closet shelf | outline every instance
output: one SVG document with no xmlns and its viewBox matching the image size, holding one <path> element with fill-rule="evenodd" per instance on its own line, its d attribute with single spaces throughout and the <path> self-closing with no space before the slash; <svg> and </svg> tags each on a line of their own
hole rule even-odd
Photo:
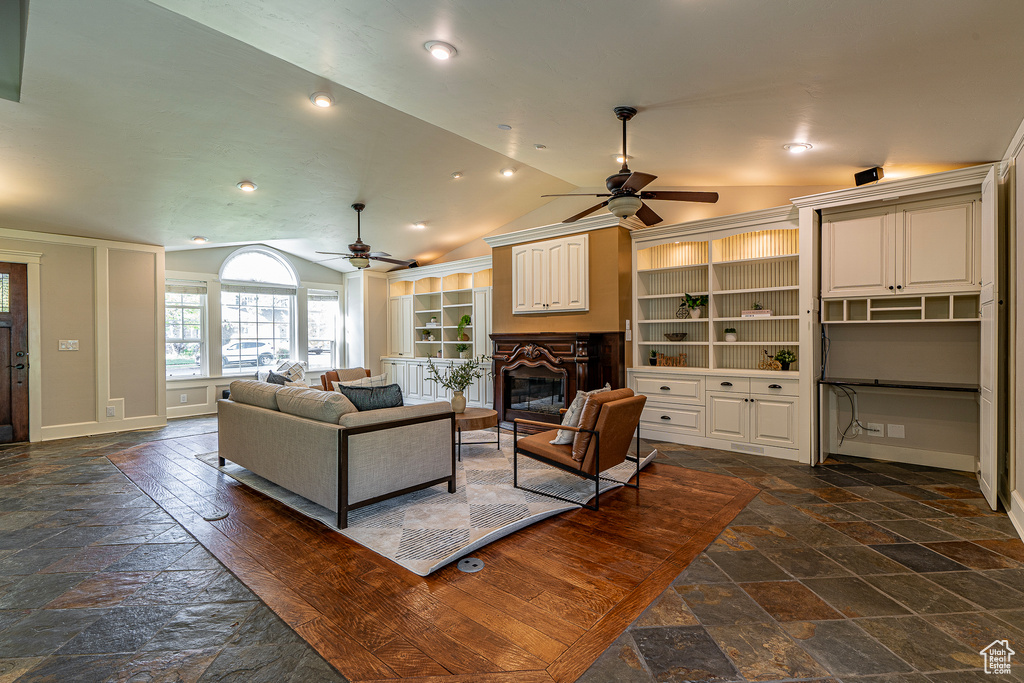
<svg viewBox="0 0 1024 683">
<path fill-rule="evenodd" d="M 745 317 L 716 317 L 712 319 L 716 322 L 736 322 L 759 321 L 793 320 L 799 320 L 799 315 L 773 315 L 771 316 Z"/>
<path fill-rule="evenodd" d="M 668 318 L 666 319 L 638 320 L 637 323 L 645 323 L 649 324 L 658 323 L 662 324 L 667 323 L 705 323 L 709 320 L 705 318 L 694 319 L 690 318 Z"/>
<path fill-rule="evenodd" d="M 700 296 L 710 294 L 706 291 L 701 292 L 672 293 L 662 294 L 640 295 L 636 297 L 639 300 L 671 298 L 684 298 L 685 294 L 689 294 L 692 296 Z"/>
<path fill-rule="evenodd" d="M 790 291 L 798 291 L 800 286 L 777 286 L 775 287 L 762 287 L 746 289 L 715 290 L 715 295 L 751 294 L 754 294 L 767 292 Z"/>
<path fill-rule="evenodd" d="M 638 274 L 656 273 L 686 270 L 700 268 L 706 268 L 708 264 L 706 263 L 675 266 L 671 266 L 655 268 L 637 269 Z"/>
<path fill-rule="evenodd" d="M 780 262 L 784 261 L 795 260 L 799 258 L 799 254 L 789 254 L 787 255 L 739 259 L 723 261 L 711 261 L 714 266 L 729 265 L 740 265 L 754 263 L 759 263 Z"/>
</svg>

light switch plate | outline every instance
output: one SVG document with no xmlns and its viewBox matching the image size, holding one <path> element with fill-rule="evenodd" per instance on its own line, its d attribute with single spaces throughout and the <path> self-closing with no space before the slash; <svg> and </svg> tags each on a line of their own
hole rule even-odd
<svg viewBox="0 0 1024 683">
<path fill-rule="evenodd" d="M 79 351 L 79 340 L 59 340 L 58 351 Z"/>
<path fill-rule="evenodd" d="M 184 393 L 183 393 L 181 394 L 180 395 L 180 403 L 184 404 L 188 402 L 188 395 Z"/>
<path fill-rule="evenodd" d="M 116 417 L 116 407 L 114 406 L 108 406 L 106 409 L 106 416 L 109 417 Z"/>
</svg>

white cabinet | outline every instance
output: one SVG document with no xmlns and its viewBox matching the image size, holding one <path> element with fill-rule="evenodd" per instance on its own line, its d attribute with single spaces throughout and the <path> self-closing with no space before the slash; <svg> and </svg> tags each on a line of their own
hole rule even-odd
<svg viewBox="0 0 1024 683">
<path fill-rule="evenodd" d="M 792 448 L 797 445 L 797 410 L 798 400 L 794 397 L 783 396 L 757 395 L 751 394 L 749 439 L 751 443 Z"/>
<path fill-rule="evenodd" d="M 748 441 L 749 427 L 749 399 L 745 394 L 737 393 L 729 393 L 709 392 L 707 398 L 707 436 L 715 438 L 744 442 Z"/>
<path fill-rule="evenodd" d="M 589 304 L 588 298 L 589 284 L 588 259 L 589 235 L 581 234 L 559 239 L 513 246 L 512 254 L 513 314 L 546 313 L 560 311 L 587 311 Z"/>
<path fill-rule="evenodd" d="M 392 297 L 389 302 L 389 340 L 390 354 L 402 357 L 410 357 L 414 356 L 413 345 L 413 299 L 411 295 L 396 297 Z"/>
<path fill-rule="evenodd" d="M 822 218 L 822 297 L 845 297 L 974 291 L 980 288 L 980 232 L 977 228 L 979 205 L 976 196 L 925 201 L 879 209 L 867 209 L 834 213 Z"/>
</svg>

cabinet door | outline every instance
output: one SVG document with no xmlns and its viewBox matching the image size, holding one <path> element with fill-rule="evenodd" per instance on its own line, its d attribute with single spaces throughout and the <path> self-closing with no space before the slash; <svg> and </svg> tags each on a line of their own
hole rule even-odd
<svg viewBox="0 0 1024 683">
<path fill-rule="evenodd" d="M 549 297 L 549 275 L 548 270 L 549 256 L 547 243 L 534 243 L 513 247 L 513 270 L 512 274 L 513 296 L 513 314 L 544 312 L 548 309 Z"/>
<path fill-rule="evenodd" d="M 752 396 L 752 404 L 750 442 L 759 444 L 786 447 L 796 447 L 797 415 L 798 399 L 784 396 Z"/>
<path fill-rule="evenodd" d="M 531 278 L 532 272 L 530 265 L 528 245 L 513 246 L 512 255 L 512 296 L 513 314 L 530 312 L 530 298 L 532 294 Z"/>
<path fill-rule="evenodd" d="M 466 389 L 464 393 L 467 403 L 476 406 L 482 405 L 482 384 L 483 378 L 478 378 L 471 383 Z"/>
<path fill-rule="evenodd" d="M 422 397 L 423 371 L 424 367 L 422 363 L 409 363 L 407 367 L 406 386 L 403 390 L 403 395 L 410 398 L 418 399 Z"/>
<path fill-rule="evenodd" d="M 589 236 L 584 234 L 571 236 L 564 239 L 565 275 L 560 284 L 562 301 L 561 310 L 588 310 L 589 304 L 589 261 L 588 244 Z"/>
<path fill-rule="evenodd" d="M 473 308 L 472 318 L 473 322 L 473 340 L 472 344 L 474 357 L 485 356 L 491 356 L 493 352 L 493 345 L 490 338 L 491 326 L 491 311 L 492 289 L 488 287 L 474 289 L 472 294 Z"/>
<path fill-rule="evenodd" d="M 895 292 L 895 212 L 871 210 L 836 214 L 827 218 L 822 225 L 822 295 L 826 297 L 870 296 L 888 295 Z"/>
<path fill-rule="evenodd" d="M 400 325 L 399 352 L 402 357 L 413 357 L 414 353 L 413 334 L 413 304 L 412 295 L 400 297 Z"/>
<path fill-rule="evenodd" d="M 547 283 L 546 287 L 548 292 L 546 309 L 550 311 L 564 310 L 567 308 L 566 299 L 568 293 L 567 278 L 568 259 L 566 241 L 562 240 L 546 242 L 546 256 L 547 268 L 546 277 Z"/>
<path fill-rule="evenodd" d="M 971 199 L 928 202 L 902 208 L 898 214 L 899 226 L 896 257 L 897 271 L 896 290 L 905 293 L 957 292 L 979 288 L 975 267 L 979 235 L 975 225 L 976 203 Z"/>
<path fill-rule="evenodd" d="M 998 402 L 999 398 L 998 357 L 998 306 L 995 300 L 989 300 L 981 303 L 980 341 L 979 396 L 979 428 L 980 446 L 978 483 L 992 509 L 996 509 L 998 492 L 998 456 L 1000 448 Z"/>
<path fill-rule="evenodd" d="M 748 441 L 750 404 L 747 396 L 736 394 L 709 392 L 707 402 L 707 438 L 718 438 L 744 442 Z"/>
<path fill-rule="evenodd" d="M 389 314 L 388 327 L 388 341 L 389 353 L 393 355 L 401 355 L 401 331 L 402 326 L 401 321 L 401 302 L 400 298 L 390 298 L 388 309 Z"/>
</svg>

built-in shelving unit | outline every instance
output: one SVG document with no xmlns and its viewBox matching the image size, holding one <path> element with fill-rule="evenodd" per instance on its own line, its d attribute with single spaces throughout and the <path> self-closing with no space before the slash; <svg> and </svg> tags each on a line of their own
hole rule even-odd
<svg viewBox="0 0 1024 683">
<path fill-rule="evenodd" d="M 390 294 L 393 299 L 408 296 L 412 298 L 412 326 L 414 357 L 423 358 L 460 358 L 459 346 L 466 344 L 473 348 L 474 290 L 491 287 L 492 270 L 489 268 L 473 272 L 459 272 L 436 277 L 424 277 L 414 280 L 391 281 Z M 471 321 L 463 330 L 464 339 L 459 338 L 459 321 L 467 314 Z"/>
<path fill-rule="evenodd" d="M 907 323 L 926 322 L 980 323 L 980 295 L 976 292 L 959 294 L 942 294 L 921 296 L 868 298 L 827 300 L 823 302 L 822 319 L 823 324 Z"/>
</svg>

